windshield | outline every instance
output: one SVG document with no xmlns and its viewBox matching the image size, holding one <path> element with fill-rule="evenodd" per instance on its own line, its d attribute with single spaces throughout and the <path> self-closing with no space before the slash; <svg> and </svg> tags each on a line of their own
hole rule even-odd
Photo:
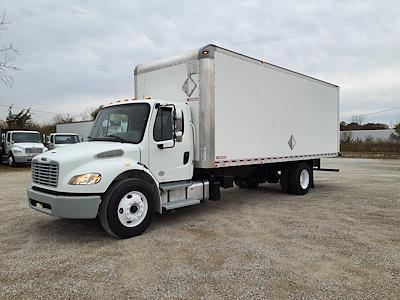
<svg viewBox="0 0 400 300">
<path fill-rule="evenodd" d="M 16 142 L 14 143 L 28 142 L 41 143 L 41 141 L 39 133 L 23 132 L 16 132 L 12 133 L 12 141 Z"/>
<path fill-rule="evenodd" d="M 72 144 L 80 142 L 78 136 L 72 135 L 55 135 L 55 144 Z"/>
<path fill-rule="evenodd" d="M 135 143 L 140 143 L 143 137 L 150 109 L 150 105 L 146 103 L 139 103 L 135 104 L 129 104 L 107 107 L 101 110 L 94 124 L 89 138 L 92 141 L 113 141 Z"/>
</svg>

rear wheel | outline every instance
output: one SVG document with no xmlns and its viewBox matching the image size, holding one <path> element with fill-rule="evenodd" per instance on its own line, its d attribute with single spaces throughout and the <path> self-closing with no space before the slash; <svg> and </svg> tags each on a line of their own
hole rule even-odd
<svg viewBox="0 0 400 300">
<path fill-rule="evenodd" d="M 292 193 L 296 195 L 302 195 L 306 194 L 309 190 L 311 183 L 311 169 L 309 165 L 305 163 L 300 163 L 292 167 L 290 172 L 289 179 L 289 186 Z"/>
<path fill-rule="evenodd" d="M 106 193 L 103 198 L 99 211 L 99 216 L 102 227 L 110 234 L 116 237 L 123 238 L 128 238 L 139 235 L 144 232 L 150 223 L 155 211 L 155 197 L 150 187 L 143 181 L 136 179 L 124 179 L 113 184 Z"/>
<path fill-rule="evenodd" d="M 256 189 L 259 185 L 259 181 L 257 177 L 249 175 L 249 176 L 239 178 L 235 178 L 234 181 L 237 186 L 241 188 L 252 189 Z"/>
</svg>

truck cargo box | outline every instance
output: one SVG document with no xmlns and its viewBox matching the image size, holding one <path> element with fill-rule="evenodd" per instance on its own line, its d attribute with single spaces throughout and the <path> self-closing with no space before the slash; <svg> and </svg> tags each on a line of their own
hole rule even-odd
<svg viewBox="0 0 400 300">
<path fill-rule="evenodd" d="M 320 80 L 256 59 L 230 51 L 214 45 L 208 45 L 199 49 L 169 58 L 157 60 L 136 66 L 134 75 L 135 96 L 139 98 L 149 97 L 186 102 L 190 105 L 196 133 L 195 167 L 202 168 L 241 165 L 337 156 L 339 151 L 339 89 L 336 85 Z"/>
</svg>

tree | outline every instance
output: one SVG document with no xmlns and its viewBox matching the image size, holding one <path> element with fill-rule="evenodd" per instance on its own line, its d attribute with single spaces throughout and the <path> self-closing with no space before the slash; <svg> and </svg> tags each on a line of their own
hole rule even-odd
<svg viewBox="0 0 400 300">
<path fill-rule="evenodd" d="M 12 105 L 8 108 L 8 112 L 6 120 L 6 124 L 8 128 L 24 128 L 28 125 L 32 118 L 32 115 L 30 111 L 30 108 L 26 109 L 22 109 L 19 113 L 12 113 Z"/>
<path fill-rule="evenodd" d="M 0 47 L 0 81 L 8 87 L 11 87 L 13 82 L 13 77 L 9 74 L 11 70 L 12 71 L 20 70 L 14 64 L 15 59 L 18 54 L 18 52 L 14 47 L 12 43 L 7 46 Z M 0 37 L 2 31 L 6 30 L 6 27 L 9 23 L 4 12 L 0 20 Z"/>
<path fill-rule="evenodd" d="M 102 105 L 98 106 L 99 107 L 93 109 L 91 113 L 92 120 L 95 120 L 98 114 L 103 107 L 103 105 Z"/>
<path fill-rule="evenodd" d="M 58 114 L 60 115 L 56 115 L 53 119 L 53 123 L 55 124 L 59 124 L 75 122 L 76 121 L 75 116 L 72 116 L 68 114 L 62 114 L 64 115 Z"/>
<path fill-rule="evenodd" d="M 396 124 L 394 128 L 396 133 L 398 134 L 396 135 L 400 135 L 400 122 Z"/>
<path fill-rule="evenodd" d="M 364 117 L 360 115 L 355 115 L 353 116 L 352 117 L 352 123 L 355 123 L 359 125 L 362 125 L 364 121 Z"/>
</svg>

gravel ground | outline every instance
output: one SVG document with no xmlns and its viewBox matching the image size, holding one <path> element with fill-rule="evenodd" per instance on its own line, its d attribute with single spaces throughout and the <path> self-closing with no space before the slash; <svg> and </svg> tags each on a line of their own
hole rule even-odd
<svg viewBox="0 0 400 300">
<path fill-rule="evenodd" d="M 400 292 L 400 160 L 331 159 L 324 161 L 326 167 L 340 167 L 341 173 L 316 172 L 316 188 L 305 196 L 292 196 L 281 193 L 277 185 L 263 185 L 259 189 L 249 191 L 236 188 L 224 191 L 220 201 L 212 201 L 159 216 L 142 236 L 126 240 L 118 240 L 107 235 L 95 220 L 67 220 L 52 218 L 27 208 L 25 189 L 31 179 L 29 171 L 0 173 L 0 298 L 189 298 L 298 298 L 312 299 L 321 298 L 398 299 Z"/>
</svg>

